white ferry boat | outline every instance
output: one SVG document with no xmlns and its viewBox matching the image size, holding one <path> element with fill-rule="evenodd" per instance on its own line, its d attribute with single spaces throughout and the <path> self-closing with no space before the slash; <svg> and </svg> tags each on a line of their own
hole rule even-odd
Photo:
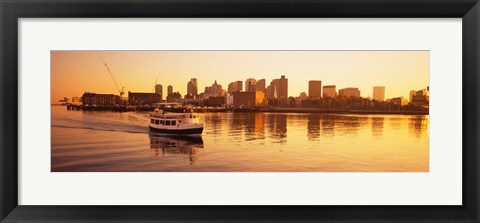
<svg viewBox="0 0 480 223">
<path fill-rule="evenodd" d="M 204 128 L 204 123 L 200 123 L 198 116 L 190 112 L 180 113 L 166 112 L 162 110 L 155 110 L 154 112 L 150 112 L 150 122 L 149 126 L 150 130 L 155 132 L 168 134 L 191 135 L 198 135 L 202 133 Z"/>
</svg>

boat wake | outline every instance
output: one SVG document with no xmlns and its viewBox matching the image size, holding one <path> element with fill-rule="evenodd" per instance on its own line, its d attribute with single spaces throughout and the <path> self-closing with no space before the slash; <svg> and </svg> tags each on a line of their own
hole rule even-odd
<svg viewBox="0 0 480 223">
<path fill-rule="evenodd" d="M 79 113 L 72 113 L 73 115 L 71 116 L 53 116 L 51 127 L 63 128 L 76 129 L 97 130 L 102 131 L 125 132 L 130 133 L 149 133 L 149 128 L 147 127 L 148 121 L 148 117 L 144 114 L 126 114 L 104 113 L 90 113 L 82 114 L 82 116 L 72 116 Z"/>
<path fill-rule="evenodd" d="M 124 128 L 112 128 L 84 126 L 77 126 L 57 125 L 51 125 L 51 127 L 61 128 L 80 129 L 92 130 L 105 131 L 119 132 L 134 133 L 149 133 L 149 129 L 146 127 L 142 127 L 138 126 L 133 128 L 132 127 Z"/>
</svg>

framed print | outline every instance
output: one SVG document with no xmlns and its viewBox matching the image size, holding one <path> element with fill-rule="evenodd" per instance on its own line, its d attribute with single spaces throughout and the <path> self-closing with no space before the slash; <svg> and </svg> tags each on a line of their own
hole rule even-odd
<svg viewBox="0 0 480 223">
<path fill-rule="evenodd" d="M 38 1 L 2 1 L 1 139 L 1 193 L 0 214 L 2 222 L 99 221 L 156 222 L 179 221 L 326 221 L 478 222 L 478 179 L 479 175 L 478 130 L 478 44 L 479 6 L 477 1 L 321 1 L 280 1 L 258 2 L 212 1 Z"/>
</svg>

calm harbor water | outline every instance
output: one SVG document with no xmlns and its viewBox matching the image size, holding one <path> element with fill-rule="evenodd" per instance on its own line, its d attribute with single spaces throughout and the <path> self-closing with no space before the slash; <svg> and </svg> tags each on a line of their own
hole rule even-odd
<svg viewBox="0 0 480 223">
<path fill-rule="evenodd" d="M 396 115 L 340 115 L 281 113 L 207 113 L 199 114 L 206 125 L 202 137 L 176 137 L 152 134 L 148 130 L 149 117 L 147 112 L 108 112 L 68 111 L 62 106 L 52 106 L 51 151 L 52 172 L 76 171 L 83 172 L 130 172 L 134 171 L 145 172 L 157 171 L 162 172 L 222 172 L 226 171 L 239 172 L 388 172 L 396 171 L 407 172 L 429 172 L 429 123 L 428 116 Z"/>
</svg>

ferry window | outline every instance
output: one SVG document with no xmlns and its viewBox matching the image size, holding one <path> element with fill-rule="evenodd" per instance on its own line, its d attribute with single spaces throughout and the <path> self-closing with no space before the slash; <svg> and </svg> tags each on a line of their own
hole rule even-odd
<svg viewBox="0 0 480 223">
<path fill-rule="evenodd" d="M 180 123 L 181 123 L 181 120 L 177 121 Z"/>
<path fill-rule="evenodd" d="M 151 123 L 153 124 L 154 123 L 154 119 L 151 119 Z"/>
<path fill-rule="evenodd" d="M 170 120 L 166 121 L 166 125 L 170 125 L 170 121 L 168 121 Z"/>
<path fill-rule="evenodd" d="M 159 125 L 157 124 L 159 124 L 159 120 L 155 120 L 155 124 Z"/>
<path fill-rule="evenodd" d="M 176 125 L 176 121 L 174 120 L 172 120 L 171 123 L 171 125 Z"/>
<path fill-rule="evenodd" d="M 164 125 L 164 120 L 160 120 L 160 124 L 163 125 Z"/>
</svg>

